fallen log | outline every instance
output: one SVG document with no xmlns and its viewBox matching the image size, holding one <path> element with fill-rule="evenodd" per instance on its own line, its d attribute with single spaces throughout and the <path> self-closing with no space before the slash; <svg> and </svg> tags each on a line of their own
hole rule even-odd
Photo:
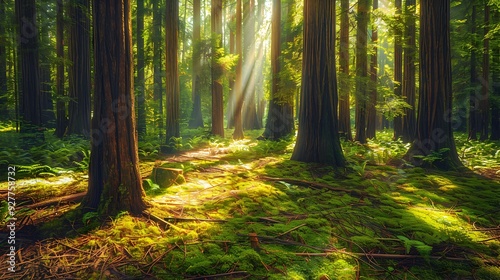
<svg viewBox="0 0 500 280">
<path fill-rule="evenodd" d="M 77 203 L 81 201 L 86 194 L 88 192 L 82 192 L 74 194 L 73 194 L 61 197 L 58 197 L 42 201 L 29 205 L 27 205 L 28 208 L 33 209 L 46 207 L 56 205 L 72 203 Z"/>
</svg>

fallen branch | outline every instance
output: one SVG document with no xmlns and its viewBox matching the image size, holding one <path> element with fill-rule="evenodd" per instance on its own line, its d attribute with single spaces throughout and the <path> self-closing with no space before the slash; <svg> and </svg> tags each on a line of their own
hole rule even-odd
<svg viewBox="0 0 500 280">
<path fill-rule="evenodd" d="M 225 273 L 209 275 L 202 276 L 198 276 L 186 278 L 186 279 L 193 280 L 212 279 L 216 279 L 224 277 L 235 276 L 247 276 L 249 272 L 245 271 L 235 271 L 233 272 Z"/>
<path fill-rule="evenodd" d="M 340 188 L 338 188 L 330 186 L 330 185 L 318 182 L 314 182 L 301 180 L 289 178 L 279 178 L 264 176 L 259 176 L 259 180 L 260 179 L 267 181 L 278 182 L 280 181 L 294 185 L 302 186 L 305 187 L 309 187 L 317 189 L 328 189 L 334 191 L 349 192 L 357 192 L 359 191 Z"/>
<path fill-rule="evenodd" d="M 300 228 L 301 227 L 308 225 L 306 224 L 301 224 L 301 225 L 294 227 L 276 236 L 276 237 L 280 237 L 285 235 L 295 230 Z"/>
<path fill-rule="evenodd" d="M 74 194 L 73 194 L 61 197 L 57 197 L 52 199 L 45 200 L 40 202 L 29 205 L 27 205 L 28 208 L 33 209 L 46 207 L 54 205 L 66 204 L 74 202 L 75 203 L 79 202 L 83 199 L 86 194 L 86 192 L 82 192 Z"/>
<path fill-rule="evenodd" d="M 348 252 L 340 250 L 333 250 L 329 252 L 319 253 L 296 253 L 293 255 L 300 256 L 312 257 L 316 256 L 323 257 L 331 255 L 335 253 L 340 253 L 352 256 L 356 256 L 370 258 L 379 258 L 400 259 L 422 259 L 427 258 L 439 260 L 443 260 L 466 261 L 470 261 L 470 259 L 464 258 L 453 257 L 439 256 L 432 256 L 412 255 L 390 254 L 365 253 L 356 253 Z"/>
<path fill-rule="evenodd" d="M 166 217 L 165 220 L 174 220 L 174 222 L 181 221 L 192 221 L 209 222 L 213 222 L 217 223 L 218 222 L 222 223 L 227 222 L 227 220 L 217 219 L 206 219 L 192 218 L 174 217 Z"/>
<path fill-rule="evenodd" d="M 145 211 L 143 214 L 143 216 L 160 224 L 165 229 L 171 227 L 179 231 L 184 232 L 188 232 L 188 231 L 177 226 L 173 224 L 168 222 L 161 218 L 149 212 Z"/>
</svg>

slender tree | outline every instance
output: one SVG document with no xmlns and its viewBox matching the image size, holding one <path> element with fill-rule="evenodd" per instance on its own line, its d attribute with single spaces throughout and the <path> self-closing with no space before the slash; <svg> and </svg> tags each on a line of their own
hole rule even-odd
<svg viewBox="0 0 500 280">
<path fill-rule="evenodd" d="M 69 107 L 69 121 L 66 133 L 69 135 L 73 134 L 84 135 L 88 136 L 90 130 L 91 108 L 91 82 L 90 61 L 91 57 L 90 52 L 90 20 L 89 16 L 90 8 L 90 0 L 76 0 L 69 3 L 69 16 L 72 22 L 71 23 L 69 35 L 69 58 L 72 63 L 69 72 L 69 81 L 70 87 L 69 94 L 70 98 Z"/>
<path fill-rule="evenodd" d="M 235 99 L 234 97 L 235 93 L 235 75 L 231 72 L 228 78 L 230 90 L 227 103 L 227 128 L 229 129 L 234 127 L 234 121 Z M 232 14 L 230 18 L 229 25 L 228 30 L 229 28 L 229 50 L 230 54 L 235 54 L 236 41 L 236 37 L 235 30 L 236 29 L 235 14 Z"/>
<path fill-rule="evenodd" d="M 163 103 L 164 97 L 163 93 L 162 70 L 162 64 L 163 64 L 161 60 L 162 56 L 161 49 L 162 51 L 162 38 L 161 34 L 162 20 L 162 15 L 161 6 L 159 1 L 152 1 L 153 14 L 152 25 L 153 25 L 151 35 L 153 46 L 153 97 L 155 105 L 154 108 L 154 116 L 155 124 L 158 129 L 158 135 L 161 140 L 163 136 Z"/>
<path fill-rule="evenodd" d="M 224 137 L 223 110 L 223 102 L 222 67 L 220 63 L 220 60 L 223 54 L 222 43 L 222 0 L 212 0 L 212 22 L 212 69 L 211 67 L 212 75 L 212 134 Z"/>
<path fill-rule="evenodd" d="M 493 86 L 492 95 L 490 100 L 491 104 L 491 131 L 490 140 L 500 140 L 500 39 L 498 35 L 494 35 L 496 36 L 492 40 L 492 80 Z M 493 11 L 492 19 L 494 24 L 500 23 L 500 11 Z"/>
<path fill-rule="evenodd" d="M 405 101 L 411 108 L 404 108 L 404 114 L 401 118 L 402 124 L 402 138 L 404 142 L 409 142 L 414 139 L 416 118 L 414 109 L 416 96 L 415 79 L 416 42 L 415 37 L 416 32 L 415 23 L 415 16 L 416 0 L 405 0 L 405 27 L 404 42 L 405 40 L 404 49 L 404 66 L 402 90 L 402 95 Z"/>
<path fill-rule="evenodd" d="M 89 182 L 88 191 L 82 203 L 84 211 L 99 211 L 103 216 L 114 215 L 121 211 L 128 211 L 132 214 L 140 214 L 147 207 L 143 199 L 145 195 L 139 170 L 137 139 L 134 109 L 132 44 L 130 0 L 110 0 L 108 1 L 93 1 L 94 42 L 95 46 L 94 65 L 99 65 L 94 72 L 94 109 L 92 123 L 92 146 L 89 170 Z"/>
<path fill-rule="evenodd" d="M 452 131 L 452 123 L 447 117 L 452 108 L 451 65 L 450 40 L 450 0 L 422 0 L 420 15 L 420 87 L 416 137 L 405 157 L 415 165 L 424 165 L 428 163 L 419 156 L 438 154 L 440 158 L 431 163 L 442 170 L 457 169 L 463 167 L 458 157 Z"/>
<path fill-rule="evenodd" d="M 397 98 L 402 97 L 402 84 L 403 56 L 402 35 L 402 31 L 399 24 L 396 24 L 396 27 L 394 31 L 395 38 L 394 45 L 394 93 Z M 399 115 L 394 118 L 394 138 L 396 139 L 402 136 L 403 127 L 402 122 L 402 117 L 403 116 Z M 395 0 L 396 14 L 398 20 L 401 19 L 402 0 Z"/>
<path fill-rule="evenodd" d="M 5 9 L 6 4 L 4 0 L 0 0 L 0 21 L 4 21 L 0 23 L 0 41 L 3 43 L 0 43 L 0 119 L 7 119 L 8 117 L 7 90 L 8 92 L 7 81 L 7 55 L 6 46 L 5 42 L 7 42 L 7 37 L 5 25 L 4 26 L 6 16 Z"/>
<path fill-rule="evenodd" d="M 477 37 L 476 25 L 477 9 L 475 4 L 472 4 L 471 21 L 471 30 L 472 44 L 470 58 L 470 89 L 469 98 L 468 139 L 471 140 L 477 140 L 478 115 L 479 107 L 476 92 L 478 82 L 477 80 L 478 76 L 476 64 L 477 58 L 477 50 L 476 35 Z"/>
<path fill-rule="evenodd" d="M 339 92 L 339 131 L 340 137 L 344 138 L 347 140 L 352 140 L 351 124 L 350 117 L 350 96 L 349 73 L 349 0 L 341 0 L 340 23 L 340 46 L 339 63 L 340 67 Z"/>
<path fill-rule="evenodd" d="M 234 117 L 234 126 L 233 139 L 242 139 L 244 138 L 242 118 L 243 96 L 242 69 L 242 53 L 243 55 L 242 46 L 242 6 L 241 0 L 237 0 L 236 5 L 236 54 L 238 55 L 238 59 L 236 67 L 236 73 L 234 93 L 233 96 L 235 100 Z"/>
<path fill-rule="evenodd" d="M 34 0 L 16 0 L 16 17 L 18 21 L 18 32 L 19 37 L 18 48 L 21 74 L 19 84 L 21 107 L 20 112 L 22 117 L 21 128 L 21 132 L 38 132 L 41 125 L 41 111 L 39 70 L 38 34 L 36 22 L 36 6 Z M 39 138 L 31 140 L 41 140 Z"/>
<path fill-rule="evenodd" d="M 137 128 L 139 137 L 144 137 L 147 131 L 146 128 L 146 112 L 145 79 L 145 64 L 144 41 L 144 23 L 145 7 L 144 0 L 137 0 L 137 12 L 136 23 L 137 57 L 137 75 L 135 83 L 135 88 L 137 104 Z"/>
<path fill-rule="evenodd" d="M 64 36 L 64 11 L 63 0 L 57 1 L 56 32 L 56 50 L 57 56 L 56 79 L 56 126 L 55 135 L 61 139 L 64 135 L 67 127 L 66 104 L 64 100 L 65 95 L 64 90 L 64 46 L 63 42 Z"/>
<path fill-rule="evenodd" d="M 376 112 L 377 94 L 378 72 L 377 74 L 378 66 L 378 46 L 377 48 L 378 40 L 378 36 L 377 23 L 374 21 L 372 24 L 372 45 L 370 67 L 370 90 L 369 101 L 367 105 L 367 115 L 366 138 L 375 138 L 376 130 Z M 375 12 L 378 8 L 378 0 L 373 0 L 373 11 Z"/>
<path fill-rule="evenodd" d="M 256 39 L 255 28 L 255 0 L 245 0 L 243 11 L 244 16 L 243 21 L 244 25 L 243 44 L 245 48 L 243 56 L 243 62 L 245 71 L 244 90 L 244 115 L 243 122 L 244 129 L 260 129 L 261 125 L 257 118 L 256 107 L 256 96 L 255 92 L 256 88 L 256 81 L 257 75 L 256 70 L 255 43 Z"/>
<path fill-rule="evenodd" d="M 180 137 L 180 91 L 177 54 L 178 50 L 178 35 L 179 5 L 179 1 L 166 1 L 166 95 L 167 101 L 166 114 L 166 143 L 168 147 L 165 151 L 172 151 L 173 147 L 171 141 L 173 137 L 177 138 Z"/>
<path fill-rule="evenodd" d="M 273 0 L 272 19 L 271 52 L 271 68 L 272 74 L 271 97 L 269 105 L 269 109 L 267 117 L 266 128 L 263 134 L 263 138 L 275 140 L 278 140 L 291 134 L 294 128 L 293 111 L 293 95 L 280 94 L 280 79 L 281 33 L 281 0 Z"/>
<path fill-rule="evenodd" d="M 200 30 L 201 18 L 201 4 L 200 0 L 193 0 L 193 35 L 192 46 L 193 50 L 192 69 L 192 92 L 193 106 L 189 123 L 189 128 L 196 128 L 204 126 L 203 122 L 201 106 L 201 76 L 201 57 L 200 44 L 201 34 Z"/>
<path fill-rule="evenodd" d="M 291 159 L 301 161 L 323 163 L 341 167 L 345 164 L 338 133 L 337 107 L 338 103 L 336 76 L 335 43 L 335 1 L 311 0 L 304 0 L 304 24 L 303 35 L 304 39 L 302 73 L 302 83 L 301 104 L 299 116 L 299 124 L 297 140 Z"/>
<path fill-rule="evenodd" d="M 490 23 L 490 7 L 488 1 L 485 1 L 484 16 L 484 28 L 483 51 L 483 60 L 482 83 L 482 93 L 480 102 L 479 107 L 480 119 L 479 117 L 480 140 L 487 140 L 489 133 L 490 116 L 489 99 L 489 81 L 490 69 L 489 39 L 488 34 L 490 29 L 489 25 Z"/>
<path fill-rule="evenodd" d="M 369 19 L 369 14 L 370 0 L 359 0 L 357 9 L 358 15 L 358 22 L 356 38 L 356 122 L 356 133 L 355 140 L 361 143 L 366 143 L 366 115 L 368 91 L 368 74 L 367 51 L 367 31 Z"/>
</svg>

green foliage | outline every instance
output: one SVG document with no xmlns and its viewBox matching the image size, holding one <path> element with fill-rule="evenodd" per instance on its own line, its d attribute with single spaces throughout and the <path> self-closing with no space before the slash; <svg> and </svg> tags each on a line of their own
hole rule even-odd
<svg viewBox="0 0 500 280">
<path fill-rule="evenodd" d="M 415 248 L 421 255 L 429 257 L 432 250 L 432 246 L 427 245 L 421 241 L 408 239 L 407 237 L 398 235 L 397 238 L 401 240 L 404 244 L 406 252 L 406 254 L 409 254 L 411 248 Z"/>
</svg>

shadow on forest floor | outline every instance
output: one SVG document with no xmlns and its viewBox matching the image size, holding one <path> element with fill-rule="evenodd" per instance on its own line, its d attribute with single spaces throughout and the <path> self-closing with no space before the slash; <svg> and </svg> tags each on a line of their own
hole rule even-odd
<svg viewBox="0 0 500 280">
<path fill-rule="evenodd" d="M 64 279 L 201 279 L 220 278 L 289 279 L 500 279 L 500 181 L 494 168 L 482 169 L 483 176 L 476 173 L 461 174 L 418 168 L 395 168 L 370 155 L 381 148 L 344 143 L 344 149 L 351 166 L 345 170 L 336 170 L 332 167 L 301 163 L 289 160 L 293 146 L 291 141 L 271 142 L 245 139 L 227 146 L 211 147 L 160 160 L 140 163 L 143 177 L 147 177 L 155 165 L 183 168 L 186 183 L 149 191 L 148 199 L 153 206 L 149 211 L 166 222 L 158 223 L 143 217 L 132 217 L 125 212 L 102 223 L 93 214 L 79 215 L 75 205 L 59 204 L 28 212 L 34 222 L 31 239 L 24 242 L 19 231 L 15 273 L 8 272 L 8 255 L 0 257 L 0 278 L 6 279 L 50 277 Z M 70 194 L 85 190 L 86 179 L 84 174 L 77 174 L 74 182 L 62 186 L 39 181 L 30 188 L 19 189 L 19 197 L 26 197 L 40 189 L 53 195 Z M 0 190 L 6 189 L 6 183 L 1 183 Z"/>
</svg>

